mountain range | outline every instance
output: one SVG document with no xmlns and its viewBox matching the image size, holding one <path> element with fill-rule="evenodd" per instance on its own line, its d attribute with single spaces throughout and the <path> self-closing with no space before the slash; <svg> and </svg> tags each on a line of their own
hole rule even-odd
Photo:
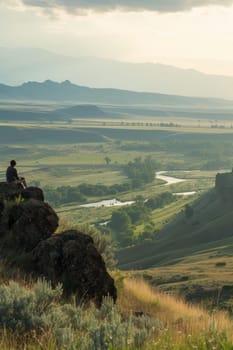
<svg viewBox="0 0 233 350">
<path fill-rule="evenodd" d="M 0 48 L 0 81 L 5 84 L 15 85 L 20 84 L 26 81 L 39 81 L 50 80 L 61 81 L 70 80 L 77 84 L 99 88 L 111 88 L 137 91 L 158 92 L 164 94 L 168 94 L 188 96 L 211 97 L 229 99 L 233 99 L 233 77 L 214 75 L 208 75 L 192 69 L 181 69 L 176 67 L 155 63 L 129 63 L 93 57 L 72 57 L 56 54 L 42 49 L 24 48 Z"/>
<path fill-rule="evenodd" d="M 93 88 L 77 85 L 74 84 L 67 80 L 60 83 L 49 80 L 42 82 L 28 82 L 18 86 L 11 86 L 3 84 L 0 84 L 0 99 L 5 100 L 24 100 L 57 101 L 70 101 L 82 103 L 95 103 L 123 105 L 160 105 L 167 106 L 171 105 L 190 106 L 221 105 L 232 105 L 232 101 L 226 101 L 221 99 L 192 97 L 144 92 L 140 92 L 125 90 L 106 88 Z"/>
<path fill-rule="evenodd" d="M 68 120 L 75 117 L 96 118 L 122 118 L 126 119 L 134 117 L 139 118 L 149 117 L 170 118 L 187 118 L 217 120 L 233 120 L 233 101 L 213 98 L 202 98 L 133 91 L 107 88 L 103 89 L 92 88 L 73 84 L 67 80 L 61 83 L 49 80 L 43 82 L 28 82 L 18 86 L 11 86 L 0 84 L 0 98 L 1 102 L 0 115 L 0 120 Z"/>
</svg>

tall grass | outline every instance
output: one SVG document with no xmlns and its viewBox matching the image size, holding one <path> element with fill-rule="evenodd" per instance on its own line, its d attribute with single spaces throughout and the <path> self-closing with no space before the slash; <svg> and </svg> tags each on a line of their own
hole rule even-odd
<svg viewBox="0 0 233 350">
<path fill-rule="evenodd" d="M 165 293 L 158 292 L 141 279 L 132 279 L 126 278 L 124 281 L 124 288 L 122 288 L 118 302 L 120 306 L 121 311 L 125 316 L 131 312 L 137 313 L 142 312 L 159 319 L 163 323 L 164 327 L 157 338 L 145 345 L 145 349 L 156 349 L 160 350 L 165 349 L 184 350 L 188 349 L 209 350 L 218 350 L 233 349 L 233 336 L 232 332 L 233 326 L 233 321 L 226 313 L 216 310 L 210 313 L 200 307 L 185 303 L 184 301 L 173 296 Z"/>
<path fill-rule="evenodd" d="M 118 273 L 117 281 L 119 297 L 116 306 L 107 298 L 100 309 L 96 309 L 93 305 L 85 306 L 78 306 L 71 299 L 69 303 L 61 299 L 62 291 L 60 286 L 54 289 L 46 281 L 39 281 L 35 284 L 25 285 L 14 282 L 0 286 L 1 295 L 0 306 L 0 319 L 5 321 L 1 323 L 0 336 L 0 350 L 7 350 L 153 350 L 233 350 L 233 320 L 222 312 L 217 311 L 210 313 L 199 307 L 188 304 L 170 295 L 159 292 L 140 279 L 131 279 Z"/>
</svg>

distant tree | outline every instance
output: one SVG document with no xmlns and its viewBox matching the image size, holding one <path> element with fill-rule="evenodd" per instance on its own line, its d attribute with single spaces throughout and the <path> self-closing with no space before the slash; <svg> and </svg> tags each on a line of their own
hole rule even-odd
<svg viewBox="0 0 233 350">
<path fill-rule="evenodd" d="M 139 157 L 135 158 L 133 162 L 131 161 L 126 165 L 125 170 L 126 174 L 131 180 L 134 187 L 138 187 L 144 183 L 148 183 L 153 181 L 155 176 L 155 171 L 157 167 L 157 165 L 155 161 L 149 156 L 147 156 L 143 161 L 141 157 Z"/>
<path fill-rule="evenodd" d="M 153 210 L 163 207 L 163 206 L 172 202 L 176 200 L 176 196 L 175 196 L 170 192 L 164 192 L 150 198 L 145 202 L 145 206 L 150 209 Z"/>
<path fill-rule="evenodd" d="M 111 161 L 111 160 L 107 155 L 104 159 L 107 165 L 109 165 Z"/>
<path fill-rule="evenodd" d="M 131 227 L 126 230 L 127 231 L 122 232 L 118 232 L 117 236 L 116 238 L 119 243 L 121 247 L 126 247 L 132 244 L 134 240 L 134 231 L 132 227 Z"/>
<path fill-rule="evenodd" d="M 141 195 L 137 195 L 135 199 L 136 200 L 136 204 L 141 205 L 145 204 L 144 203 L 144 197 Z"/>
<path fill-rule="evenodd" d="M 121 210 L 125 210 L 129 217 L 130 217 L 132 225 L 133 224 L 138 224 L 144 222 L 148 220 L 150 215 L 150 212 L 146 206 L 145 207 L 143 203 L 135 203 L 135 204 L 124 208 L 124 209 Z"/>
<path fill-rule="evenodd" d="M 130 217 L 124 209 L 119 209 L 121 210 L 113 211 L 111 219 L 110 226 L 113 232 L 114 239 L 119 243 L 121 247 L 124 247 L 130 245 L 133 241 L 134 236 L 134 232 L 131 221 Z"/>
<path fill-rule="evenodd" d="M 112 229 L 116 231 L 123 232 L 128 230 L 131 224 L 131 221 L 129 216 L 124 210 L 120 209 L 121 210 L 113 211 L 111 219 L 111 223 L 110 225 Z"/>
</svg>

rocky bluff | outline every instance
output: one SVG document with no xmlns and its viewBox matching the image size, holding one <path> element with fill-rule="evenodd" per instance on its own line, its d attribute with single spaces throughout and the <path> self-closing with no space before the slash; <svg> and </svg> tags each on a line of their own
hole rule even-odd
<svg viewBox="0 0 233 350">
<path fill-rule="evenodd" d="M 76 230 L 69 230 L 56 235 L 55 232 L 58 226 L 59 218 L 53 209 L 49 204 L 44 202 L 44 198 L 43 191 L 36 187 L 31 187 L 24 189 L 14 184 L 0 183 L 0 253 L 3 261 L 10 268 L 18 268 L 23 272 L 28 272 L 33 278 L 43 277 L 55 284 L 59 282 L 63 284 L 64 293 L 67 295 L 74 294 L 82 301 L 92 300 L 98 305 L 100 305 L 104 296 L 110 296 L 116 301 L 116 289 L 113 280 L 106 270 L 105 264 L 101 256 L 98 252 L 91 237 L 83 233 Z"/>
<path fill-rule="evenodd" d="M 231 202 L 233 202 L 233 170 L 232 168 L 232 172 L 224 173 L 219 173 L 216 175 L 215 182 L 215 187 L 217 191 L 221 198 L 222 198 L 226 201 Z"/>
</svg>

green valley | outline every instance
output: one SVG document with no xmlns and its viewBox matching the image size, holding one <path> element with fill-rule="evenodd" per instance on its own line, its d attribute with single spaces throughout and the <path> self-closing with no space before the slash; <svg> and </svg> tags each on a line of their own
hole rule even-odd
<svg viewBox="0 0 233 350">
<path fill-rule="evenodd" d="M 4 120 L 3 113 L 0 128 L 1 158 L 0 167 L 1 180 L 5 181 L 5 170 L 10 159 L 16 159 L 19 173 L 25 176 L 30 186 L 37 186 L 43 189 L 46 201 L 54 207 L 60 219 L 60 223 L 57 234 L 68 228 L 81 229 L 88 233 L 98 232 L 107 240 L 113 240 L 109 247 L 116 252 L 117 270 L 111 273 L 115 277 L 119 294 L 118 306 L 120 314 L 127 318 L 132 310 L 148 313 L 150 317 L 159 314 L 159 319 L 165 321 L 162 310 L 166 309 L 165 292 L 190 302 L 200 304 L 209 311 L 204 311 L 207 324 L 211 322 L 208 313 L 216 308 L 227 311 L 231 316 L 233 306 L 231 297 L 233 260 L 232 215 L 233 205 L 231 186 L 224 190 L 224 183 L 231 184 L 233 157 L 233 132 L 231 120 L 214 121 L 207 119 L 184 118 L 175 116 L 166 119 L 156 116 L 134 115 L 134 105 L 128 115 L 118 106 L 113 108 L 118 111 L 118 116 L 103 115 L 94 117 L 76 116 L 77 108 L 73 109 L 66 105 L 66 109 L 70 114 L 68 119 L 40 120 L 26 120 L 16 115 L 14 120 Z M 190 328 L 198 329 L 194 315 L 195 311 L 189 311 L 175 299 L 170 301 L 167 311 L 172 323 L 170 331 L 175 331 L 174 325 L 179 318 L 190 318 Z M 217 172 L 223 174 L 219 187 L 215 185 Z M 172 342 L 174 335 L 168 340 L 161 332 L 160 337 L 162 343 Z M 2 266 L 1 279 L 7 281 L 6 271 Z M 53 110 L 62 108 L 53 103 L 48 107 Z M 33 108 L 35 114 L 43 109 L 41 105 Z M 216 343 L 221 342 L 219 332 L 216 332 Z M 18 109 L 18 104 L 11 105 L 11 110 Z M 149 340 L 147 349 L 155 348 Z M 14 346 L 16 339 L 10 337 L 11 345 Z M 108 108 L 98 105 L 106 114 Z M 51 344 L 56 340 L 52 332 Z M 182 340 L 188 350 L 185 336 Z M 139 297 L 137 287 L 143 293 Z M 231 328 L 231 320 L 226 327 Z M 175 350 L 181 349 L 177 343 Z M 7 340 L 2 337 L 4 346 Z M 194 342 L 198 342 L 193 333 Z"/>
</svg>

